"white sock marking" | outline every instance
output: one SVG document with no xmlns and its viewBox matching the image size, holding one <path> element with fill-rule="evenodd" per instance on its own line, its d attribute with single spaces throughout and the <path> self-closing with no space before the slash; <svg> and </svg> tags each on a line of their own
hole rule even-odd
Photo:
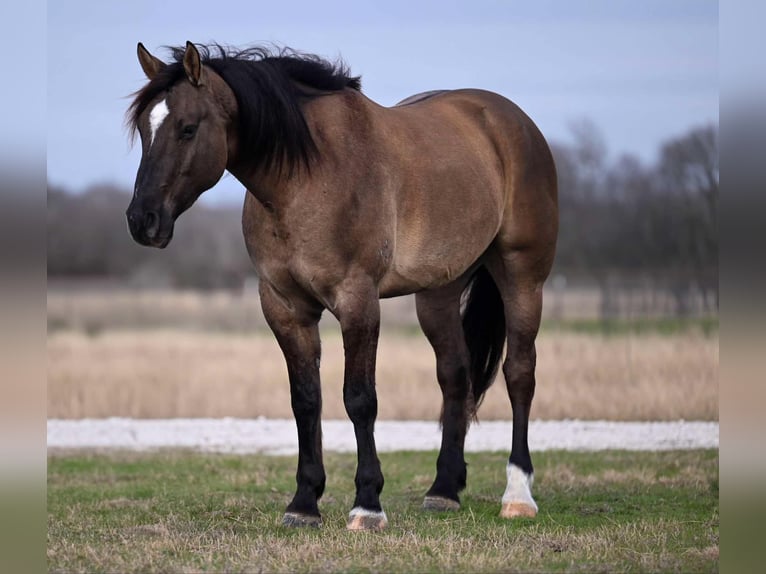
<svg viewBox="0 0 766 574">
<path fill-rule="evenodd" d="M 349 514 L 349 518 L 351 519 L 357 516 L 368 517 L 382 517 L 386 521 L 388 520 L 384 511 L 378 511 L 368 510 L 361 507 L 354 507 Z"/>
<path fill-rule="evenodd" d="M 515 464 L 507 464 L 507 486 L 504 494 L 502 498 L 502 503 L 522 503 L 530 506 L 537 510 L 537 505 L 531 495 L 531 490 L 534 480 L 534 473 L 527 474 Z"/>
<path fill-rule="evenodd" d="M 169 113 L 169 110 L 166 103 L 166 99 L 155 105 L 153 109 L 151 110 L 149 119 L 151 131 L 150 148 L 153 143 L 156 134 L 159 128 Z"/>
</svg>

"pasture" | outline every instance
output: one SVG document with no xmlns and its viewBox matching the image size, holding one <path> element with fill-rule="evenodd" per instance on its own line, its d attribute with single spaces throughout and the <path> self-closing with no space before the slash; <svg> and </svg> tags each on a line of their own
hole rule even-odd
<svg viewBox="0 0 766 574">
<path fill-rule="evenodd" d="M 245 572 L 490 572 L 494 571 L 711 572 L 718 571 L 718 451 L 631 452 L 613 451 L 586 453 L 551 451 L 533 453 L 536 475 L 534 492 L 541 509 L 537 519 L 508 522 L 498 517 L 507 453 L 467 453 L 468 483 L 460 512 L 431 515 L 419 507 L 434 474 L 437 452 L 392 452 L 379 455 L 387 482 L 382 497 L 391 525 L 384 533 L 348 532 L 344 524 L 354 496 L 355 455 L 326 453 L 328 484 L 320 505 L 325 523 L 320 530 L 281 528 L 283 509 L 294 492 L 295 457 L 204 454 L 174 450 L 150 453 L 51 451 L 48 458 L 48 567 L 50 572 Z M 274 338 L 264 328 L 256 299 L 227 294 L 51 292 L 48 297 L 48 416 L 52 418 L 109 417 L 292 417 L 285 367 Z M 561 321 L 546 320 L 538 341 L 538 386 L 531 416 L 536 419 L 718 420 L 718 332 L 716 319 L 683 322 L 652 319 L 605 324 L 567 311 Z M 410 299 L 383 301 L 383 323 L 377 370 L 380 419 L 437 420 L 440 400 L 432 351 L 415 324 Z M 322 320 L 324 418 L 346 418 L 341 396 L 342 343 L 334 320 Z M 510 420 L 511 410 L 504 386 L 500 380 L 489 391 L 479 413 L 480 420 Z"/>
<path fill-rule="evenodd" d="M 224 293 L 94 291 L 50 291 L 48 297 L 48 417 L 69 418 L 120 416 L 146 418 L 187 417 L 267 417 L 292 418 L 286 369 L 275 339 L 265 326 L 255 294 L 240 296 Z M 576 294 L 563 305 L 563 320 L 546 319 L 537 343 L 537 388 L 531 416 L 537 419 L 676 420 L 718 420 L 718 334 L 716 318 L 686 321 L 659 319 L 605 323 L 578 314 L 592 297 Z M 436 382 L 434 354 L 415 321 L 412 297 L 382 301 L 382 326 L 377 368 L 380 419 L 435 420 L 439 415 L 441 396 Z M 321 366 L 325 418 L 347 418 L 342 402 L 343 347 L 337 323 L 330 316 L 322 319 L 323 351 Z M 481 420 L 509 420 L 512 412 L 502 379 L 490 388 L 479 413 Z"/>
<path fill-rule="evenodd" d="M 50 572 L 194 572 L 205 571 L 248 572 L 660 572 L 717 572 L 719 545 L 718 466 L 717 450 L 666 452 L 537 453 L 535 492 L 541 511 L 536 519 L 510 522 L 498 518 L 499 498 L 505 483 L 504 468 L 505 453 L 468 453 L 469 479 L 460 512 L 439 514 L 419 510 L 423 495 L 433 477 L 436 452 L 385 453 L 380 456 L 387 483 L 382 498 L 392 524 L 383 533 L 347 532 L 344 521 L 353 499 L 354 455 L 327 454 L 328 486 L 320 505 L 325 523 L 320 529 L 288 529 L 280 526 L 281 514 L 294 489 L 294 457 L 208 455 L 180 452 L 91 454 L 54 452 L 48 459 L 48 567 Z"/>
</svg>

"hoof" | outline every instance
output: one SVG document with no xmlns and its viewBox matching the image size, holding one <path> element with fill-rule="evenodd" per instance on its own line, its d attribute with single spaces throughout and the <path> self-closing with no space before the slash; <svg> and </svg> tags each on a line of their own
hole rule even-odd
<svg viewBox="0 0 766 574">
<path fill-rule="evenodd" d="M 384 511 L 373 511 L 364 509 L 360 507 L 356 507 L 350 512 L 347 524 L 347 529 L 353 531 L 376 530 L 382 530 L 386 528 L 388 524 L 387 518 Z"/>
<path fill-rule="evenodd" d="M 524 503 L 504 503 L 501 510 L 500 515 L 503 518 L 510 519 L 519 517 L 534 518 L 537 513 L 537 508 Z"/>
<path fill-rule="evenodd" d="M 322 520 L 321 516 L 301 514 L 302 513 L 286 512 L 283 517 L 282 525 L 286 527 L 308 527 L 319 528 L 322 524 Z"/>
<path fill-rule="evenodd" d="M 502 499 L 502 508 L 500 514 L 502 518 L 510 519 L 520 517 L 533 518 L 537 515 L 538 507 L 531 494 L 531 488 L 534 481 L 534 475 L 531 473 L 526 473 L 514 464 L 508 464 L 507 469 L 507 487 Z"/>
<path fill-rule="evenodd" d="M 456 511 L 460 509 L 460 503 L 451 499 L 439 496 L 425 496 L 422 507 L 425 510 L 442 512 L 443 511 Z"/>
</svg>

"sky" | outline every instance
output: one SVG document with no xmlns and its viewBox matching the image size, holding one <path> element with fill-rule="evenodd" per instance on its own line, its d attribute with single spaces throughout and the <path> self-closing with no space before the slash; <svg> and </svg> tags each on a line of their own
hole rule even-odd
<svg viewBox="0 0 766 574">
<path fill-rule="evenodd" d="M 112 2 L 64 0 L 47 3 L 47 108 L 46 112 L 48 182 L 78 192 L 96 183 L 112 183 L 131 189 L 140 158 L 140 146 L 131 147 L 123 118 L 132 94 L 146 82 L 135 54 L 139 40 L 155 55 L 168 59 L 162 46 L 212 42 L 240 47 L 268 43 L 287 46 L 333 59 L 341 56 L 355 74 L 361 74 L 365 94 L 382 105 L 392 105 L 411 94 L 434 89 L 473 87 L 495 91 L 520 104 L 550 141 L 569 142 L 572 124 L 588 118 L 600 129 L 612 157 L 629 152 L 649 164 L 655 160 L 660 143 L 702 124 L 718 121 L 718 2 L 707 0 L 519 0 L 341 2 L 337 0 L 273 2 L 210 0 Z M 227 176 L 203 196 L 210 203 L 242 202 L 243 188 L 233 177 Z"/>
</svg>

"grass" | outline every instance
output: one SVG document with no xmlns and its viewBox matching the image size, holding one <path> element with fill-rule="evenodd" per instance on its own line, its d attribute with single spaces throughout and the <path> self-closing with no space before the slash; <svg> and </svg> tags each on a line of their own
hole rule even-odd
<svg viewBox="0 0 766 574">
<path fill-rule="evenodd" d="M 50 572 L 221 572 L 531 572 L 714 572 L 718 570 L 718 450 L 652 453 L 605 452 L 597 453 L 544 452 L 536 454 L 535 494 L 541 511 L 536 519 L 508 522 L 497 517 L 503 488 L 505 455 L 498 453 L 469 454 L 469 483 L 460 512 L 440 515 L 423 512 L 418 508 L 433 476 L 436 453 L 408 452 L 381 454 L 386 483 L 382 498 L 391 526 L 384 533 L 352 533 L 345 531 L 345 518 L 353 500 L 354 455 L 327 454 L 328 485 L 321 503 L 325 526 L 317 530 L 291 530 L 279 526 L 282 513 L 293 492 L 295 457 L 206 455 L 173 451 L 150 454 L 52 454 L 48 461 L 48 566 Z"/>
<path fill-rule="evenodd" d="M 707 337 L 719 334 L 719 320 L 717 316 L 704 317 L 675 318 L 669 317 L 658 317 L 623 319 L 587 319 L 545 320 L 540 328 L 543 332 L 554 330 L 568 332 L 606 336 L 643 335 L 660 335 L 671 336 L 687 334 L 691 332 L 698 332 Z"/>
<path fill-rule="evenodd" d="M 207 332 L 249 333 L 268 330 L 260 305 L 257 290 L 250 287 L 240 294 L 224 291 L 201 292 L 184 290 L 115 288 L 104 289 L 86 282 L 75 288 L 58 289 L 54 280 L 49 286 L 47 298 L 47 321 L 49 333 L 72 330 L 95 334 L 115 329 L 141 330 L 146 329 L 189 329 Z M 718 321 L 716 316 L 691 317 L 683 319 L 668 317 L 674 307 L 662 297 L 652 305 L 636 305 L 628 291 L 622 294 L 621 317 L 633 317 L 629 319 L 599 320 L 601 295 L 598 289 L 568 289 L 560 293 L 546 287 L 544 298 L 546 302 L 543 308 L 543 327 L 605 335 L 631 332 L 672 334 L 700 330 L 709 334 L 717 331 Z M 421 334 L 416 319 L 414 296 L 381 300 L 381 319 L 383 329 L 398 329 L 400 333 Z M 335 321 L 326 314 L 321 324 L 337 329 Z"/>
<path fill-rule="evenodd" d="M 144 418 L 183 417 L 251 417 L 292 418 L 286 367 L 273 335 L 191 331 L 168 329 L 108 331 L 93 336 L 79 331 L 60 331 L 48 335 L 48 417 L 61 418 L 125 416 Z M 669 334 L 620 332 L 609 335 L 544 329 L 537 341 L 537 388 L 531 416 L 540 419 L 675 420 L 718 420 L 718 333 L 706 336 L 699 330 Z M 377 377 L 379 419 L 438 420 L 441 404 L 433 353 L 423 334 L 415 337 L 390 329 L 383 332 L 378 350 Z M 341 396 L 344 364 L 342 341 L 337 330 L 324 333 L 321 369 L 323 384 L 323 413 L 326 418 L 347 418 Z M 512 412 L 503 380 L 499 380 L 488 392 L 479 413 L 482 420 L 508 420 Z"/>
<path fill-rule="evenodd" d="M 48 417 L 65 418 L 122 416 L 148 418 L 179 417 L 292 417 L 285 364 L 277 345 L 262 316 L 257 295 L 251 290 L 239 295 L 223 292 L 100 290 L 48 290 Z M 537 388 L 531 416 L 540 419 L 677 420 L 718 420 L 718 321 L 717 317 L 677 319 L 652 317 L 598 321 L 598 291 L 573 291 L 564 294 L 548 293 L 543 325 L 537 344 Z M 382 322 L 377 367 L 380 419 L 433 420 L 439 417 L 441 396 L 436 383 L 434 355 L 417 323 L 413 296 L 380 301 Z M 337 323 L 327 312 L 321 323 L 323 346 L 322 365 L 324 412 L 325 418 L 346 418 L 342 401 L 343 351 Z M 479 415 L 485 420 L 508 420 L 512 412 L 502 379 L 489 390 Z M 567 320 L 553 320 L 553 308 Z"/>
</svg>

